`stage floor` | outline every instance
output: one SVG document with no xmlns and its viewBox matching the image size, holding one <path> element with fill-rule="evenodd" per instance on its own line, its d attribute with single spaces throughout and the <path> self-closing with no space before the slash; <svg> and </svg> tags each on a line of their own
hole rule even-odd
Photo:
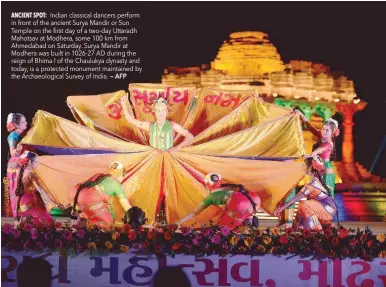
<svg viewBox="0 0 386 287">
<path fill-rule="evenodd" d="M 346 221 L 344 222 L 340 222 L 340 224 L 346 228 L 355 228 L 355 229 L 359 227 L 362 230 L 364 230 L 366 226 L 369 226 L 371 230 L 375 233 L 386 233 L 386 222 L 370 222 L 350 221 Z M 265 228 L 271 226 L 278 226 L 278 221 L 276 220 L 261 220 L 260 218 L 260 227 Z M 6 223 L 13 224 L 15 220 L 13 219 L 15 218 L 7 217 L 2 217 L 1 219 L 1 223 L 2 225 Z M 71 219 L 67 217 L 58 217 L 56 220 L 59 222 L 64 223 L 71 222 Z M 285 227 L 289 227 L 292 225 L 288 223 Z"/>
</svg>

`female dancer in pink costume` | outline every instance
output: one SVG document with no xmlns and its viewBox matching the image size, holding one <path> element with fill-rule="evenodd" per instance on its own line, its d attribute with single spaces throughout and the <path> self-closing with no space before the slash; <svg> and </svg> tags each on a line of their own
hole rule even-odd
<svg viewBox="0 0 386 287">
<path fill-rule="evenodd" d="M 22 153 L 22 146 L 18 143 L 22 140 L 21 134 L 25 131 L 27 127 L 27 123 L 26 119 L 23 114 L 17 113 L 10 113 L 7 118 L 7 131 L 11 133 L 8 135 L 7 140 L 9 147 L 9 153 L 8 166 L 16 162 L 18 158 Z M 14 169 L 7 169 L 7 176 L 9 185 L 11 189 L 15 190 L 16 184 L 16 179 L 17 175 L 14 171 Z M 6 213 L 9 217 L 10 215 L 17 216 L 13 211 L 16 209 L 11 207 L 11 201 L 12 203 L 11 195 L 5 192 L 4 197 L 5 195 L 5 201 L 8 206 L 5 207 L 7 208 Z M 7 201 L 7 200 L 9 200 L 9 205 Z"/>
<path fill-rule="evenodd" d="M 8 135 L 7 140 L 9 145 L 10 153 L 11 158 L 17 155 L 18 151 L 17 147 L 22 138 L 21 135 L 27 128 L 27 123 L 26 119 L 23 114 L 17 113 L 10 113 L 7 118 L 7 131 L 10 132 L 9 137 Z"/>
<path fill-rule="evenodd" d="M 305 172 L 309 174 L 311 178 L 309 181 L 295 197 L 282 206 L 275 210 L 274 215 L 278 215 L 284 210 L 296 202 L 299 202 L 298 212 L 294 221 L 293 226 L 296 229 L 301 226 L 305 229 L 316 231 L 322 230 L 322 225 L 330 224 L 335 215 L 337 215 L 337 206 L 331 195 L 331 191 L 320 173 L 324 168 L 324 163 L 322 159 L 316 156 L 315 158 L 307 158 L 305 161 Z M 307 198 L 307 200 L 299 201 L 303 198 Z"/>
<path fill-rule="evenodd" d="M 53 202 L 53 201 L 43 189 L 38 184 L 38 179 L 33 170 L 38 164 L 38 155 L 32 152 L 26 151 L 16 160 L 8 165 L 9 170 L 16 174 L 16 179 L 10 186 L 11 205 L 13 214 L 16 218 L 31 216 L 45 224 L 51 224 L 52 219 L 45 207 L 42 197 L 48 201 Z"/>
<path fill-rule="evenodd" d="M 99 173 L 91 177 L 85 181 L 76 185 L 69 195 L 69 199 L 74 202 L 72 212 L 72 219 L 78 219 L 78 214 L 89 223 L 94 224 L 101 228 L 108 228 L 114 224 L 115 218 L 115 214 L 113 210 L 112 203 L 113 198 L 117 197 L 124 211 L 127 212 L 131 207 L 131 206 L 120 182 L 122 181 L 125 171 L 122 163 L 115 162 L 110 165 L 109 174 Z"/>
<path fill-rule="evenodd" d="M 256 194 L 247 192 L 241 184 L 223 184 L 222 178 L 220 174 L 210 173 L 205 178 L 205 186 L 211 192 L 195 209 L 180 220 L 177 224 L 180 225 L 193 218 L 211 205 L 220 206 L 224 206 L 224 211 L 218 223 L 221 226 L 226 226 L 233 229 L 242 224 L 246 220 L 250 218 L 256 211 L 260 207 L 261 203 L 260 197 Z M 253 216 L 252 221 L 252 225 L 258 228 L 258 220 L 256 216 Z"/>
<path fill-rule="evenodd" d="M 332 197 L 334 197 L 335 183 L 336 175 L 335 175 L 332 162 L 335 158 L 335 137 L 339 136 L 340 132 L 338 122 L 331 118 L 327 119 L 323 125 L 322 130 L 319 130 L 314 127 L 300 111 L 296 111 L 297 114 L 299 114 L 301 120 L 313 135 L 315 135 L 318 139 L 317 143 L 313 147 L 311 155 L 306 155 L 304 158 L 319 156 L 323 160 L 324 164 L 324 168 L 321 172 L 324 180 L 329 188 Z"/>
</svg>

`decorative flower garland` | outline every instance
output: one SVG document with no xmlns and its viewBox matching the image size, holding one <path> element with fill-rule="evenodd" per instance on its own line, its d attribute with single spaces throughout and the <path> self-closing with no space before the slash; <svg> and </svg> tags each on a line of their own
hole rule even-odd
<svg viewBox="0 0 386 287">
<path fill-rule="evenodd" d="M 3 224 L 2 229 L 2 247 L 10 251 L 37 250 L 49 249 L 54 250 L 60 250 L 61 254 L 78 254 L 84 252 L 126 253 L 131 249 L 141 250 L 155 254 L 159 256 L 181 254 L 200 256 L 215 254 L 222 256 L 239 254 L 260 255 L 269 254 L 278 255 L 289 255 L 322 259 L 327 258 L 360 258 L 367 261 L 377 258 L 386 258 L 386 234 L 375 235 L 367 228 L 363 231 L 352 229 L 346 229 L 342 226 L 325 228 L 322 232 L 311 232 L 306 230 L 294 231 L 291 227 L 284 230 L 277 227 L 262 228 L 252 228 L 245 226 L 233 231 L 226 227 L 213 226 L 204 226 L 198 230 L 186 227 L 178 229 L 176 225 L 160 225 L 153 228 L 140 228 L 134 231 L 129 224 L 122 227 L 114 227 L 110 230 L 100 230 L 94 226 L 64 225 L 57 222 L 49 227 L 36 223 Z"/>
</svg>

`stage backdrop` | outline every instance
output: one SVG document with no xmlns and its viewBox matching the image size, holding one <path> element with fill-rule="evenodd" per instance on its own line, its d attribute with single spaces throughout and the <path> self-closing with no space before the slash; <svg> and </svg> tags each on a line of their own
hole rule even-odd
<svg viewBox="0 0 386 287">
<path fill-rule="evenodd" d="M 104 256 L 98 255 L 81 255 L 74 257 L 48 253 L 35 254 L 31 253 L 9 253 L 2 250 L 2 286 L 16 286 L 16 268 L 26 256 L 40 256 L 46 258 L 53 266 L 53 286 L 151 286 L 151 279 L 159 267 L 181 265 L 190 279 L 193 286 L 255 286 L 259 287 L 302 286 L 324 287 L 363 286 L 386 286 L 386 259 L 377 259 L 371 262 L 367 262 L 359 259 L 351 259 L 330 261 L 326 260 L 320 261 L 294 257 L 288 260 L 284 257 L 279 258 L 269 255 L 261 257 L 255 257 L 240 255 L 230 257 L 208 256 L 201 258 L 190 256 L 179 255 L 174 258 L 170 257 L 158 259 L 152 255 L 130 253 Z"/>
</svg>

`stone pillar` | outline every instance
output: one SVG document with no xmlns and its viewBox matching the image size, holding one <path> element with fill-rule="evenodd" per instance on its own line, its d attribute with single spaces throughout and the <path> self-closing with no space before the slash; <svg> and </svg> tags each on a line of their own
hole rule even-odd
<svg viewBox="0 0 386 287">
<path fill-rule="evenodd" d="M 353 119 L 354 114 L 358 111 L 362 110 L 366 107 L 367 103 L 365 102 L 361 102 L 356 104 L 352 103 L 339 103 L 336 105 L 337 111 L 343 115 L 343 133 L 342 156 L 342 161 L 345 163 L 354 163 L 354 149 L 353 128 L 354 124 Z"/>
</svg>

